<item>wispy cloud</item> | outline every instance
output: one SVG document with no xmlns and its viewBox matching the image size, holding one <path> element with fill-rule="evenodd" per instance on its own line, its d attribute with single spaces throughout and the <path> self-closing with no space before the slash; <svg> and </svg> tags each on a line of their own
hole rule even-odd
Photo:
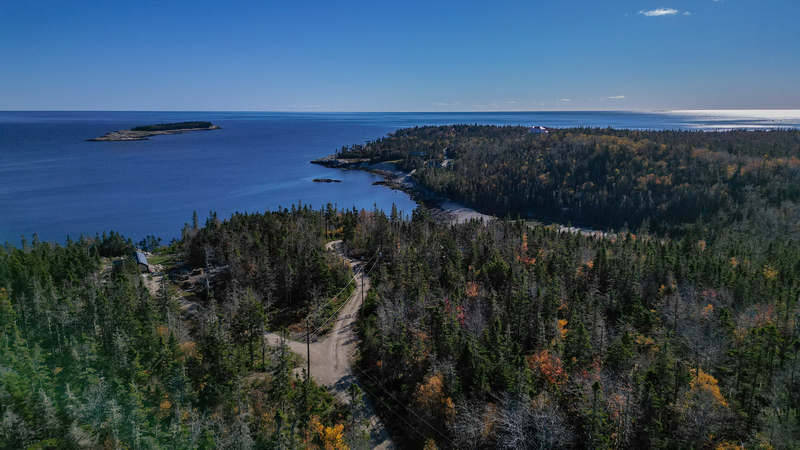
<svg viewBox="0 0 800 450">
<path fill-rule="evenodd" d="M 674 15 L 680 13 L 680 11 L 676 9 L 670 8 L 657 8 L 659 9 L 648 10 L 650 11 L 640 10 L 638 14 L 641 14 L 647 17 L 652 17 L 663 16 Z"/>
<path fill-rule="evenodd" d="M 682 14 L 686 16 L 692 15 L 691 14 L 691 12 L 687 11 L 686 11 Z"/>
<path fill-rule="evenodd" d="M 610 96 L 607 98 L 612 99 L 623 99 L 627 98 L 623 95 L 618 95 L 620 96 Z"/>
<path fill-rule="evenodd" d="M 571 101 L 571 99 L 563 98 L 559 101 L 562 101 L 567 102 Z"/>
<path fill-rule="evenodd" d="M 440 106 L 444 105 L 444 103 L 435 103 L 436 106 Z"/>
<path fill-rule="evenodd" d="M 509 101 L 506 103 L 510 104 L 514 104 L 517 102 L 515 101 Z"/>
</svg>

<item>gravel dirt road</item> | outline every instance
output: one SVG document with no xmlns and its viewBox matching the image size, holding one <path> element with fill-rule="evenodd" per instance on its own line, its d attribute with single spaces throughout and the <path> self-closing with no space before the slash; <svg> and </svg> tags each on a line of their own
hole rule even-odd
<svg viewBox="0 0 800 450">
<path fill-rule="evenodd" d="M 347 258 L 342 254 L 341 241 L 334 241 L 326 244 L 326 249 L 339 253 L 352 267 L 355 278 L 356 288 L 340 312 L 329 335 L 323 339 L 310 343 L 311 365 L 311 375 L 316 382 L 326 386 L 339 401 L 348 404 L 349 400 L 345 390 L 353 383 L 360 385 L 354 375 L 352 363 L 357 351 L 358 337 L 355 331 L 355 324 L 361 309 L 363 297 L 369 289 L 369 279 L 363 273 L 364 262 Z M 371 399 L 365 396 L 365 416 L 369 419 L 370 449 L 394 449 L 390 435 L 375 412 Z M 287 344 L 292 351 L 303 356 L 307 362 L 308 356 L 306 342 L 287 340 Z M 274 345 L 279 343 L 281 339 L 278 334 L 270 333 L 266 335 L 270 343 Z M 301 368 L 295 369 L 295 373 L 301 373 L 307 364 L 303 364 Z"/>
</svg>

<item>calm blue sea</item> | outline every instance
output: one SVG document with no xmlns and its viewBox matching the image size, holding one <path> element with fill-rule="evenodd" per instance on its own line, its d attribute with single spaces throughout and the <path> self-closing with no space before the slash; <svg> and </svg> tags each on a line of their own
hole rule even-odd
<svg viewBox="0 0 800 450">
<path fill-rule="evenodd" d="M 341 207 L 390 209 L 393 203 L 408 214 L 415 206 L 405 194 L 371 184 L 379 178 L 364 172 L 340 171 L 309 164 L 310 160 L 332 153 L 341 146 L 372 140 L 402 127 L 461 123 L 541 125 L 553 127 L 588 126 L 645 129 L 661 129 L 800 128 L 800 111 L 678 111 L 657 113 L 615 112 L 452 113 L 277 113 L 163 112 L 0 112 L 0 242 L 19 243 L 22 235 L 29 239 L 36 232 L 41 240 L 62 242 L 66 239 L 114 230 L 137 241 L 149 234 L 168 240 L 178 235 L 195 210 L 202 221 L 213 209 L 222 219 L 234 213 L 273 210 L 302 202 L 318 208 L 329 202 Z M 156 137 L 147 141 L 125 142 L 85 142 L 89 138 L 139 125 L 204 119 L 221 126 L 222 130 Z M 312 183 L 313 178 L 338 178 L 343 183 Z"/>
</svg>

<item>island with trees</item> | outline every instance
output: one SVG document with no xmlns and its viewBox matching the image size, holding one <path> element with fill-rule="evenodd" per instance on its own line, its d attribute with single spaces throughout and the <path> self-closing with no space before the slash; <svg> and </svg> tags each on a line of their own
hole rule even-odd
<svg viewBox="0 0 800 450">
<path fill-rule="evenodd" d="M 149 140 L 149 137 L 160 135 L 181 134 L 187 132 L 193 131 L 216 130 L 221 128 L 209 122 L 203 121 L 195 121 L 191 122 L 167 123 L 153 125 L 139 126 L 129 129 L 112 132 L 100 137 L 89 139 L 86 141 L 126 141 Z"/>
<path fill-rule="evenodd" d="M 213 211 L 203 223 L 195 215 L 170 246 L 149 235 L 138 247 L 161 254 L 149 259 L 164 265 L 165 279 L 156 289 L 130 259 L 135 243 L 113 232 L 60 245 L 34 241 L 0 247 L 0 448 L 244 448 L 353 449 L 373 446 L 368 425 L 378 415 L 389 428 L 395 448 L 486 449 L 552 448 L 792 449 L 800 447 L 800 216 L 796 179 L 800 170 L 800 135 L 797 130 L 703 132 L 643 131 L 573 128 L 533 136 L 523 128 L 464 125 L 401 130 L 386 138 L 341 150 L 339 160 L 370 166 L 389 164 L 434 194 L 495 214 L 499 219 L 453 223 L 436 220 L 424 206 L 410 213 L 298 205 L 260 214 L 235 214 L 221 221 Z M 355 377 L 327 387 L 305 376 L 305 361 L 288 349 L 303 349 L 307 333 L 324 345 L 345 315 L 356 324 L 358 354 L 349 369 Z M 605 233 L 591 234 L 525 219 L 540 216 L 601 226 Z M 333 364 L 334 355 L 316 353 L 318 364 Z M 350 298 L 365 298 L 351 310 Z"/>
</svg>

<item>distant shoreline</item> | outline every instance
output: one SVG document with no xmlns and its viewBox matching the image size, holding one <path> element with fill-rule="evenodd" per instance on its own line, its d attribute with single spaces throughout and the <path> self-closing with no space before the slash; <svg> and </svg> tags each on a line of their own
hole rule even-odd
<svg viewBox="0 0 800 450">
<path fill-rule="evenodd" d="M 135 130 L 136 127 L 133 129 L 120 130 L 109 133 L 103 136 L 85 140 L 94 142 L 107 141 L 134 141 L 149 140 L 149 137 L 154 136 L 163 135 L 182 134 L 187 132 L 196 131 L 217 130 L 222 128 L 214 124 L 207 127 L 195 128 L 179 128 L 163 130 L 151 130 L 145 131 Z"/>
</svg>

